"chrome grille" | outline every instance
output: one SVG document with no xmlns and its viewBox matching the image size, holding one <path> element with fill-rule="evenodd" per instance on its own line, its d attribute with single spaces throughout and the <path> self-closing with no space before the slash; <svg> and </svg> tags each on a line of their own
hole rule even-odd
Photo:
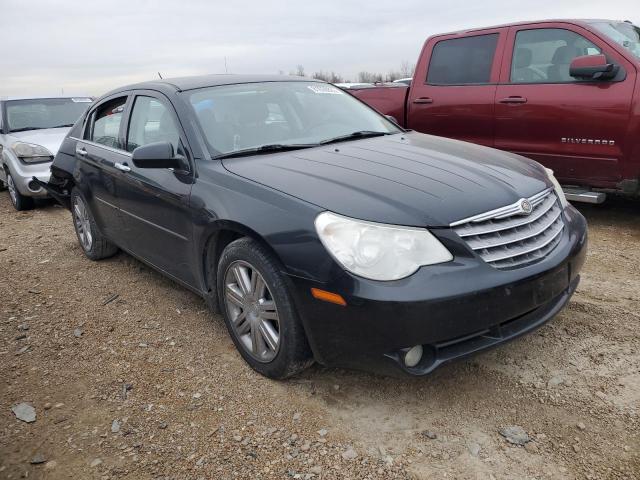
<svg viewBox="0 0 640 480">
<path fill-rule="evenodd" d="M 541 260 L 559 244 L 564 225 L 561 206 L 552 188 L 548 189 L 527 199 L 532 207 L 531 213 L 526 216 L 522 214 L 521 200 L 511 205 L 497 209 L 456 222 L 450 225 L 454 230 L 469 246 L 475 252 L 489 264 L 498 269 L 510 269 L 524 266 Z"/>
</svg>

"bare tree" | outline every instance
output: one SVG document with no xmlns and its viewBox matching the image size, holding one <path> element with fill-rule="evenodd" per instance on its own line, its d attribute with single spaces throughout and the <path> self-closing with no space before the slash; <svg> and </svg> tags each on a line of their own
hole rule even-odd
<svg viewBox="0 0 640 480">
<path fill-rule="evenodd" d="M 313 78 L 321 80 L 332 83 L 343 83 L 344 81 L 343 77 L 338 74 L 334 72 L 326 72 L 321 71 L 315 72 L 312 76 Z"/>
<path fill-rule="evenodd" d="M 312 76 L 312 78 L 324 81 L 330 81 L 330 79 L 329 74 L 322 71 L 318 71 L 320 72 L 315 72 Z"/>
<path fill-rule="evenodd" d="M 358 73 L 358 81 L 361 83 L 369 83 L 382 82 L 383 78 L 382 74 L 363 71 Z"/>
<path fill-rule="evenodd" d="M 299 76 L 305 76 L 305 73 L 303 65 L 297 65 L 296 70 L 296 75 Z"/>
<path fill-rule="evenodd" d="M 408 60 L 403 60 L 401 64 L 400 70 L 401 78 L 405 78 L 412 77 L 414 73 L 415 69 L 415 64 L 411 64 Z"/>
</svg>

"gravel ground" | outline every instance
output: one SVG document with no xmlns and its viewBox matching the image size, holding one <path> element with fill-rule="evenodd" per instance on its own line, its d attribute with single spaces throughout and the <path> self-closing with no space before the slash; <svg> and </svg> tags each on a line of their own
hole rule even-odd
<svg viewBox="0 0 640 480">
<path fill-rule="evenodd" d="M 87 479 L 269 479 L 273 478 L 358 479 L 510 479 L 640 479 L 640 296 L 640 203 L 615 199 L 603 206 L 580 207 L 590 223 L 590 250 L 581 285 L 569 306 L 556 319 L 533 334 L 491 352 L 445 367 L 426 378 L 396 380 L 358 372 L 314 367 L 285 383 L 268 380 L 251 371 L 237 354 L 220 317 L 208 313 L 202 300 L 124 254 L 95 264 L 83 256 L 73 232 L 69 212 L 50 203 L 27 213 L 14 212 L 4 191 L 0 195 L 0 367 L 0 478 Z M 35 422 L 20 421 L 11 409 L 24 402 L 35 408 Z M 518 446 L 507 441 L 505 427 L 521 427 Z"/>
</svg>

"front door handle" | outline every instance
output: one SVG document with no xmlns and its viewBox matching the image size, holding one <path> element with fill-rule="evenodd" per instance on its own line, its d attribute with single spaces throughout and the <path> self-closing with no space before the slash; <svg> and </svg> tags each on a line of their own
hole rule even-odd
<svg viewBox="0 0 640 480">
<path fill-rule="evenodd" d="M 509 96 L 511 97 L 504 98 L 500 100 L 499 99 L 499 103 L 506 104 L 523 104 L 527 102 L 527 98 L 520 96 Z"/>
<path fill-rule="evenodd" d="M 433 99 L 429 97 L 420 97 L 413 100 L 414 105 L 415 104 L 431 104 L 433 103 Z"/>
<path fill-rule="evenodd" d="M 87 150 L 83 147 L 77 147 L 76 150 L 76 154 L 83 157 L 87 155 Z"/>
<path fill-rule="evenodd" d="M 127 164 L 117 163 L 117 161 L 114 165 L 115 168 L 123 172 L 130 172 L 131 170 L 131 169 Z"/>
</svg>

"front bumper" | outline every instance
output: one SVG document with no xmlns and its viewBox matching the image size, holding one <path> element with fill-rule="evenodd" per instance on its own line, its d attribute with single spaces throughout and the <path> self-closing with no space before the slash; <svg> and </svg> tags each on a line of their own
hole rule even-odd
<svg viewBox="0 0 640 480">
<path fill-rule="evenodd" d="M 36 198 L 47 197 L 48 195 L 47 191 L 42 187 L 41 182 L 46 184 L 50 178 L 50 169 L 52 161 L 28 165 L 17 160 L 9 164 L 9 169 L 17 189 L 22 195 Z M 38 182 L 33 181 L 37 178 Z"/>
<path fill-rule="evenodd" d="M 568 207 L 564 214 L 566 226 L 560 244 L 542 261 L 530 266 L 508 271 L 494 269 L 473 254 L 453 231 L 446 229 L 434 232 L 455 256 L 452 262 L 423 268 L 409 278 L 392 282 L 376 282 L 345 274 L 328 284 L 292 277 L 296 290 L 296 300 L 310 345 L 318 362 L 330 366 L 340 366 L 393 374 L 425 375 L 445 363 L 501 344 L 533 330 L 553 318 L 565 305 L 577 287 L 580 271 L 586 256 L 587 235 L 586 220 L 572 207 Z M 312 286 L 340 294 L 347 300 L 347 307 L 316 301 L 308 292 Z M 420 344 L 425 352 L 422 359 L 414 368 L 404 366 L 402 351 Z"/>
</svg>

